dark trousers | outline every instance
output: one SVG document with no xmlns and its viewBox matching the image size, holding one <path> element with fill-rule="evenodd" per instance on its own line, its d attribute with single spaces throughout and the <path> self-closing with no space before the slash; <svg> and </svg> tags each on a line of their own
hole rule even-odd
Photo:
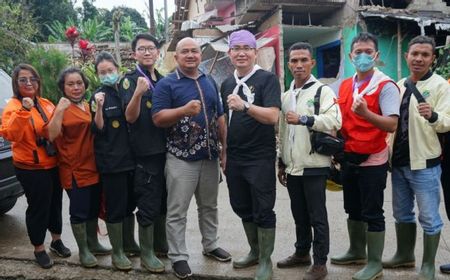
<svg viewBox="0 0 450 280">
<path fill-rule="evenodd" d="M 382 165 L 362 167 L 354 165 L 343 164 L 342 174 L 342 178 L 344 198 L 344 207 L 346 212 L 351 220 L 368 222 L 368 231 L 375 232 L 385 231 L 385 222 L 383 206 L 384 198 L 384 190 L 386 187 L 388 164 L 386 163 Z"/>
<path fill-rule="evenodd" d="M 52 233 L 57 234 L 61 234 L 62 230 L 62 190 L 59 178 L 58 169 L 56 168 L 45 170 L 28 170 L 15 168 L 15 172 L 18 180 L 21 184 L 24 190 L 28 205 L 26 212 L 26 224 L 29 237 L 32 245 L 37 246 L 42 245 L 44 241 L 47 229 Z"/>
<path fill-rule="evenodd" d="M 313 243 L 313 252 L 314 264 L 318 265 L 322 265 L 326 264 L 329 251 L 329 229 L 326 205 L 326 197 L 325 193 L 327 176 L 323 175 L 313 176 L 295 176 L 287 175 L 287 187 L 291 202 L 291 209 L 296 226 L 296 235 L 297 241 L 295 245 L 297 255 L 302 256 L 308 254 Z M 312 236 L 312 228 L 314 232 Z"/>
<path fill-rule="evenodd" d="M 99 211 L 100 207 L 101 185 L 99 184 L 95 184 L 90 186 L 82 187 L 78 187 L 77 182 L 73 178 L 72 187 L 73 188 L 66 190 L 70 200 L 69 214 L 70 212 L 70 223 L 75 224 L 84 223 L 90 220 L 98 218 Z"/>
<path fill-rule="evenodd" d="M 122 222 L 124 218 L 132 215 L 136 207 L 136 204 L 134 198 L 134 171 L 123 171 L 125 172 L 109 173 L 104 173 L 100 175 L 106 204 L 106 223 L 117 223 Z"/>
<path fill-rule="evenodd" d="M 276 222 L 276 217 L 273 210 L 276 196 L 275 161 L 271 159 L 267 160 L 243 161 L 235 161 L 229 160 L 227 161 L 225 173 L 229 190 L 230 201 L 233 211 L 241 218 L 243 222 L 250 222 L 255 223 L 262 228 L 275 228 Z"/>
<path fill-rule="evenodd" d="M 138 210 L 136 214 L 138 223 L 144 227 L 151 225 L 158 216 L 167 214 L 167 197 L 166 182 L 164 172 L 166 157 L 165 153 L 135 159 L 136 160 L 135 181 L 135 186 L 134 193 Z"/>
</svg>

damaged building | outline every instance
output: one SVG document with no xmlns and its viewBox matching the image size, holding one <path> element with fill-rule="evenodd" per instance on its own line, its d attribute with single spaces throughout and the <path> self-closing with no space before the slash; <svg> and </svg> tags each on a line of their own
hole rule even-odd
<svg viewBox="0 0 450 280">
<path fill-rule="evenodd" d="M 354 69 L 348 58 L 352 38 L 361 31 L 368 31 L 378 36 L 380 56 L 378 67 L 395 80 L 408 75 L 408 69 L 403 57 L 410 39 L 421 34 L 435 38 L 438 48 L 449 44 L 450 26 L 450 1 L 430 0 L 312 0 L 175 0 L 177 9 L 173 17 L 174 30 L 173 38 L 168 50 L 173 51 L 178 41 L 182 38 L 188 36 L 194 37 L 202 45 L 203 55 L 202 70 L 212 74 L 218 83 L 232 73 L 233 68 L 227 55 L 227 35 L 233 31 L 244 28 L 253 32 L 258 40 L 258 63 L 264 68 L 277 74 L 280 78 L 281 85 L 286 89 L 292 79 L 287 67 L 287 51 L 294 42 L 307 41 L 313 46 L 317 65 L 313 71 L 314 75 L 330 85 L 337 91 L 339 81 L 354 74 Z"/>
</svg>

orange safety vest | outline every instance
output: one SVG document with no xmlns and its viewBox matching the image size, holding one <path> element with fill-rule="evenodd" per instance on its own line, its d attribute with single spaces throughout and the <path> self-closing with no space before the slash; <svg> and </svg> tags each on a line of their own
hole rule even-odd
<svg viewBox="0 0 450 280">
<path fill-rule="evenodd" d="M 381 130 L 352 111 L 351 109 L 353 102 L 353 78 L 348 78 L 342 82 L 339 91 L 339 104 L 342 115 L 342 125 L 341 132 L 345 140 L 345 144 L 344 151 L 362 154 L 374 154 L 383 150 L 387 145 L 386 140 L 387 132 Z M 380 115 L 382 115 L 379 104 L 379 96 L 382 89 L 385 84 L 392 81 L 387 80 L 380 83 L 375 92 L 369 95 L 365 95 L 362 97 L 366 100 L 369 110 Z M 358 90 L 359 93 L 366 88 L 370 81 L 371 80 L 364 82 Z"/>
</svg>

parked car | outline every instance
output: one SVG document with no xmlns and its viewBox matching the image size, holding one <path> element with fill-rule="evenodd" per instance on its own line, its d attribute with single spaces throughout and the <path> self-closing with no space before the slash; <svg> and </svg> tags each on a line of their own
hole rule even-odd
<svg viewBox="0 0 450 280">
<path fill-rule="evenodd" d="M 14 167 L 12 163 L 12 152 L 10 143 L 0 135 L 0 215 L 4 214 L 13 208 L 18 198 L 24 193 L 22 188 L 15 175 Z M 11 77 L 0 68 L 0 125 L 2 113 L 8 101 L 13 95 L 11 83 Z"/>
</svg>

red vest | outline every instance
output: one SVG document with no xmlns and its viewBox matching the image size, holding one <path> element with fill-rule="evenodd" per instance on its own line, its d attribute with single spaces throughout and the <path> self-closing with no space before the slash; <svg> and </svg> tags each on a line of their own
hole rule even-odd
<svg viewBox="0 0 450 280">
<path fill-rule="evenodd" d="M 373 154 L 382 151 L 387 145 L 386 140 L 387 132 L 381 130 L 352 111 L 351 109 L 353 102 L 353 78 L 348 78 L 342 82 L 339 91 L 339 104 L 342 115 L 342 125 L 341 132 L 345 140 L 345 151 L 363 154 Z M 388 81 L 384 81 L 379 84 L 377 90 L 372 94 L 363 96 L 367 103 L 369 110 L 377 114 L 382 115 L 379 104 L 379 95 L 383 87 Z M 360 92 L 366 88 L 370 81 L 371 80 L 364 82 L 358 90 Z"/>
</svg>

